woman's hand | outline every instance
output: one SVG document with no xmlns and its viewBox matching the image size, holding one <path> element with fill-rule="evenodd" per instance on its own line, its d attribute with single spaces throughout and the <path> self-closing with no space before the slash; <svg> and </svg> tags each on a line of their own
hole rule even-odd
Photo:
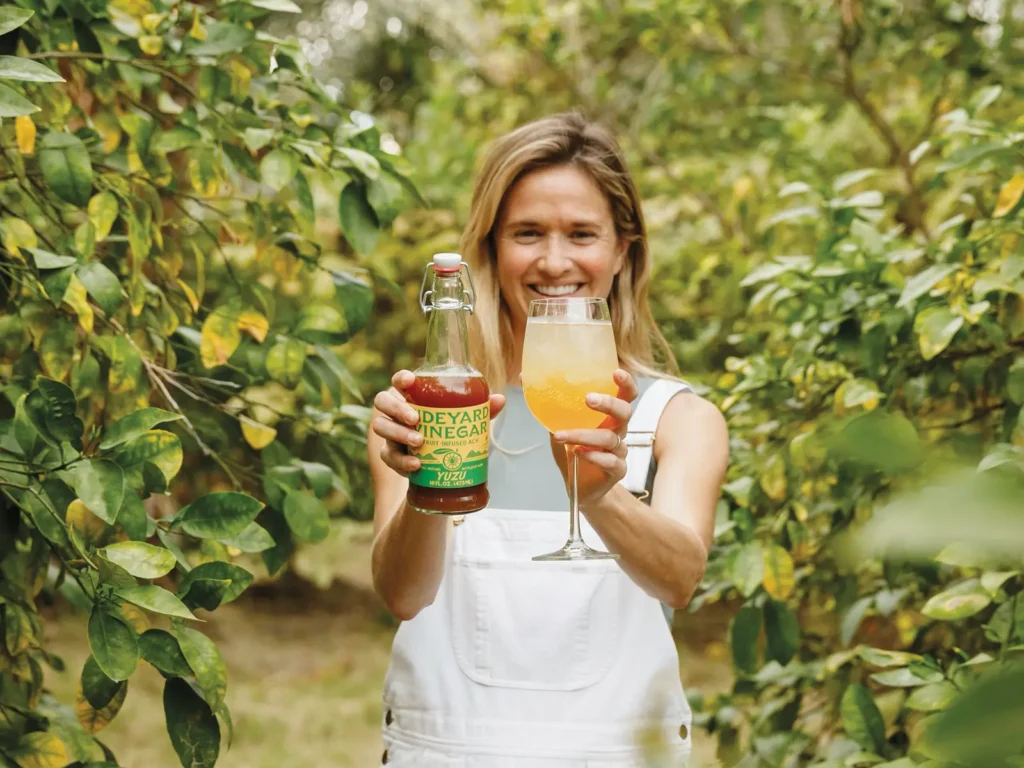
<svg viewBox="0 0 1024 768">
<path fill-rule="evenodd" d="M 579 458 L 577 483 L 579 504 L 582 508 L 600 499 L 619 483 L 626 476 L 626 431 L 632 412 L 631 402 L 636 398 L 638 391 L 636 380 L 626 371 L 618 368 L 613 375 L 618 388 L 617 396 L 591 394 L 587 396 L 587 405 L 593 409 L 608 416 L 597 429 L 560 431 L 550 436 L 553 455 L 568 485 L 569 479 L 565 446 L 575 446 Z"/>
<path fill-rule="evenodd" d="M 420 468 L 420 459 L 409 454 L 409 448 L 418 448 L 424 439 L 416 429 L 419 419 L 418 413 L 409 402 L 406 393 L 415 381 L 415 375 L 406 369 L 393 374 L 391 388 L 378 394 L 373 401 L 376 412 L 371 422 L 372 431 L 386 441 L 379 454 L 385 464 L 401 476 L 405 477 Z M 490 399 L 490 415 L 492 420 L 500 413 L 505 403 L 505 395 L 491 394 Z"/>
</svg>

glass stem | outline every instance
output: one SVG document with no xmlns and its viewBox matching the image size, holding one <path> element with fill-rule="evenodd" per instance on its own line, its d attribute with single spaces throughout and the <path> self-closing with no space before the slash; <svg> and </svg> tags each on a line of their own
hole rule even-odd
<svg viewBox="0 0 1024 768">
<path fill-rule="evenodd" d="M 571 513 L 570 520 L 570 533 L 569 546 L 575 548 L 584 546 L 580 532 L 580 513 L 578 499 L 578 459 L 575 445 L 565 445 L 566 455 L 569 472 L 569 489 Z"/>
</svg>

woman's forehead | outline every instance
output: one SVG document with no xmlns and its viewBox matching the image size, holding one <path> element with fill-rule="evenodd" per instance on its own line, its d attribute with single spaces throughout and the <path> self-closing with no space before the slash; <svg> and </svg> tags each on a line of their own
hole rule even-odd
<svg viewBox="0 0 1024 768">
<path fill-rule="evenodd" d="M 611 208 L 603 191 L 589 174 L 575 166 L 563 165 L 534 171 L 522 177 L 510 188 L 503 209 L 503 218 L 506 223 L 537 223 L 557 218 L 571 223 L 596 224 L 611 218 Z"/>
</svg>

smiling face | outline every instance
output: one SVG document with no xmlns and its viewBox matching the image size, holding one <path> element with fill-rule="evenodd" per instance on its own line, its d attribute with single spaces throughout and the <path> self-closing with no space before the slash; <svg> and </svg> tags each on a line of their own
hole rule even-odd
<svg viewBox="0 0 1024 768">
<path fill-rule="evenodd" d="M 590 175 L 574 165 L 566 164 L 536 170 L 522 177 L 509 189 L 495 228 L 498 279 L 502 296 L 509 309 L 515 333 L 520 339 L 524 331 L 530 302 L 538 299 L 567 296 L 608 298 L 614 278 L 623 267 L 628 243 L 617 235 L 608 199 Z"/>
</svg>

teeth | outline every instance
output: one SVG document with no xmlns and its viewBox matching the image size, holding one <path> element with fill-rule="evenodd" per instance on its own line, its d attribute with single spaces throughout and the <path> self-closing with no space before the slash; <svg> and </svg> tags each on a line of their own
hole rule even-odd
<svg viewBox="0 0 1024 768">
<path fill-rule="evenodd" d="M 536 292 L 546 296 L 557 297 L 572 294 L 580 288 L 580 284 L 571 284 L 573 285 L 549 286 L 543 286 L 537 285 L 533 287 Z"/>
</svg>

